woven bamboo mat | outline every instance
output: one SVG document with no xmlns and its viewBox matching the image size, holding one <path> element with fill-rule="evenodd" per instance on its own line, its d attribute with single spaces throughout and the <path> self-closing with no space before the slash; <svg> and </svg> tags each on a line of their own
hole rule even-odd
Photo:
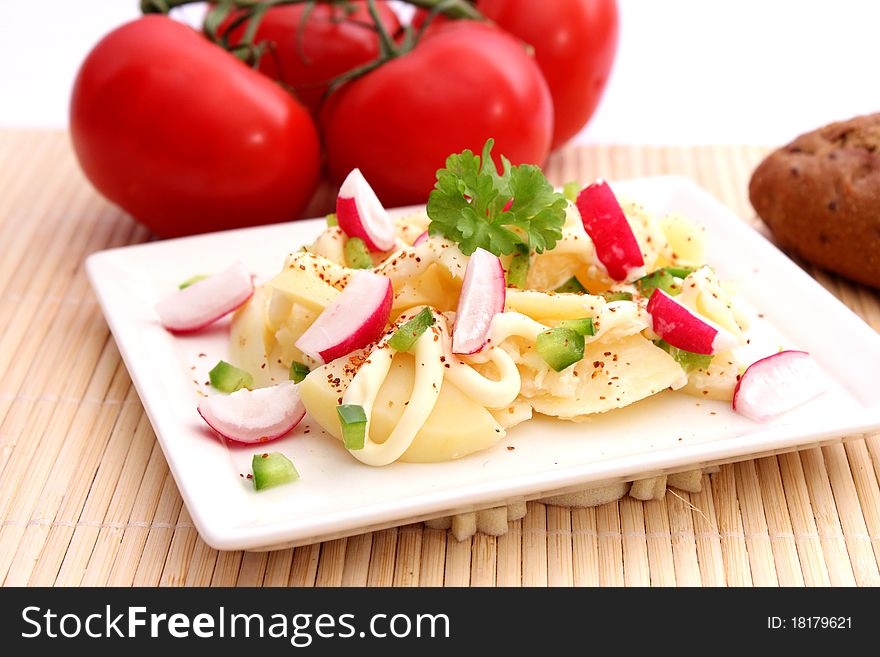
<svg viewBox="0 0 880 657">
<path fill-rule="evenodd" d="M 447 585 L 880 585 L 880 436 L 727 466 L 705 479 L 701 494 L 669 494 L 664 501 L 640 502 L 629 498 L 597 508 L 569 510 L 530 502 L 528 515 L 501 538 L 478 536 L 464 543 L 418 524 L 298 548 L 266 553 L 217 552 L 199 540 L 85 277 L 82 264 L 89 252 L 149 239 L 146 232 L 96 194 L 79 173 L 65 134 L 56 132 L 0 131 L 0 338 L 0 580 L 7 585 Z M 765 150 L 739 146 L 694 148 L 598 147 L 572 149 L 555 155 L 547 170 L 554 182 L 673 173 L 687 174 L 757 226 L 745 195 L 748 175 Z M 880 331 L 880 298 L 874 293 L 817 272 L 818 280 Z"/>
</svg>

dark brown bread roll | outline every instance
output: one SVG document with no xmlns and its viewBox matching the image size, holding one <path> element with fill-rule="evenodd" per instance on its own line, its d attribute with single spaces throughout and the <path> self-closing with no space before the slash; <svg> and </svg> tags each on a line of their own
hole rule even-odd
<svg viewBox="0 0 880 657">
<path fill-rule="evenodd" d="M 817 265 L 867 285 L 880 287 L 880 113 L 831 124 L 803 135 L 769 155 L 754 171 L 749 186 L 750 200 L 755 210 L 772 231 L 779 245 Z"/>
</svg>

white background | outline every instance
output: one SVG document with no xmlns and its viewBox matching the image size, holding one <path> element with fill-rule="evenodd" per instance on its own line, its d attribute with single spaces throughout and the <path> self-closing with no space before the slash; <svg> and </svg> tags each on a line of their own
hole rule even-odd
<svg viewBox="0 0 880 657">
<path fill-rule="evenodd" d="M 620 0 L 621 35 L 616 63 L 605 97 L 591 124 L 576 138 L 579 142 L 696 144 L 703 143 L 742 143 L 777 144 L 829 121 L 880 110 L 880 2 L 873 0 L 807 0 L 799 2 L 778 0 Z M 78 66 L 91 46 L 110 29 L 138 15 L 136 0 L 0 0 L 0 126 L 65 127 L 69 91 Z"/>
</svg>

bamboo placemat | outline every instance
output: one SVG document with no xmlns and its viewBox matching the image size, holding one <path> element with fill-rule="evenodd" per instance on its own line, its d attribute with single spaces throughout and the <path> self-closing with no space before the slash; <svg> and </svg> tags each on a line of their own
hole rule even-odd
<svg viewBox="0 0 880 657">
<path fill-rule="evenodd" d="M 298 548 L 266 553 L 216 552 L 199 539 L 85 277 L 83 258 L 96 250 L 145 241 L 148 233 L 97 195 L 79 173 L 65 133 L 0 130 L 0 368 L 0 580 L 7 585 L 447 585 L 880 585 L 880 436 L 727 466 L 704 480 L 701 494 L 669 493 L 663 501 L 642 502 L 629 498 L 594 509 L 563 509 L 530 502 L 528 515 L 502 537 L 477 536 L 460 544 L 445 533 L 417 524 Z M 554 182 L 673 173 L 689 175 L 758 228 L 745 193 L 749 173 L 765 152 L 761 147 L 718 147 L 691 148 L 595 147 L 569 149 L 553 156 L 547 171 Z M 880 331 L 880 298 L 872 292 L 818 272 L 818 280 Z"/>
</svg>

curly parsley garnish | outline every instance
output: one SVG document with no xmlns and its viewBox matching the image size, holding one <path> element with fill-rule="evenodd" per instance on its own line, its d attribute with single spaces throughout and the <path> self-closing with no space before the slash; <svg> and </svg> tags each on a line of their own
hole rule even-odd
<svg viewBox="0 0 880 657">
<path fill-rule="evenodd" d="M 463 254 L 470 255 L 479 247 L 498 255 L 522 252 L 524 248 L 539 253 L 553 248 L 562 235 L 567 203 L 563 195 L 554 191 L 539 167 L 532 165 L 513 165 L 502 155 L 503 173 L 499 174 L 490 155 L 495 140 L 489 139 L 485 145 L 481 157 L 468 150 L 448 156 L 445 169 L 438 170 L 436 184 L 429 197 L 427 212 L 431 220 L 429 234 L 442 236 L 458 244 Z"/>
</svg>

